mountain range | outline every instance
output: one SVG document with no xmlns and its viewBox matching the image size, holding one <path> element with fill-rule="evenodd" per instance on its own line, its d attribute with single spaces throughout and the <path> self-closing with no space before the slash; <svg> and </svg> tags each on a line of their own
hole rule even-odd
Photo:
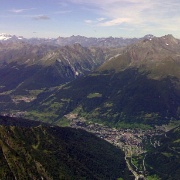
<svg viewBox="0 0 180 180">
<path fill-rule="evenodd" d="M 116 126 L 120 126 L 124 124 L 134 125 L 136 122 L 139 127 L 139 123 L 152 125 L 159 124 L 165 124 L 173 120 L 180 120 L 180 64 L 179 53 L 180 45 L 179 40 L 174 38 L 171 34 L 163 37 L 144 40 L 129 46 L 120 51 L 118 55 L 106 62 L 94 72 L 84 77 L 78 79 L 62 87 L 58 88 L 53 91 L 40 94 L 38 98 L 31 104 L 32 112 L 37 111 L 36 114 L 46 112 L 50 112 L 56 117 L 53 121 L 59 120 L 61 118 L 66 114 L 74 112 L 90 120 Z"/>
<path fill-rule="evenodd" d="M 150 39 L 154 37 L 153 35 L 149 34 L 141 38 L 130 38 L 114 37 L 102 38 L 86 37 L 78 35 L 78 36 L 65 37 L 51 38 L 25 38 L 22 36 L 10 35 L 3 33 L 1 33 L 0 36 L 0 41 L 3 42 L 16 42 L 20 41 L 22 42 L 26 42 L 30 44 L 36 45 L 45 44 L 57 46 L 64 46 L 71 45 L 76 43 L 80 44 L 85 47 L 104 47 L 108 48 L 123 47 L 134 43 L 144 39 Z"/>
<path fill-rule="evenodd" d="M 2 113 L 11 113 L 16 110 L 22 112 L 29 118 L 42 120 L 48 122 L 58 123 L 63 119 L 66 114 L 74 112 L 92 121 L 99 122 L 112 126 L 120 127 L 125 125 L 128 126 L 135 126 L 139 127 L 139 124 L 152 125 L 150 126 L 165 124 L 171 121 L 180 120 L 180 50 L 180 41 L 171 35 L 167 35 L 159 38 L 152 36 L 148 36 L 144 39 L 123 48 L 85 47 L 78 44 L 63 47 L 47 45 L 33 45 L 23 42 L 6 44 L 2 43 L 1 48 L 1 61 L 0 75 L 4 78 L 0 80 L 1 92 L 0 98 L 2 103 L 1 110 Z"/>
<path fill-rule="evenodd" d="M 124 128 L 128 137 L 128 128 L 153 128 L 174 122 L 178 124 L 180 117 L 180 40 L 170 35 L 159 37 L 148 35 L 141 39 L 136 38 L 128 42 L 128 39 L 108 38 L 101 39 L 78 36 L 73 36 L 69 38 L 47 39 L 26 39 L 21 37 L 2 34 L 0 38 L 0 114 L 16 117 L 0 116 L 0 179 L 100 179 L 133 179 L 132 175 L 127 168 L 125 155 L 120 149 L 99 138 L 94 135 L 83 130 L 60 126 L 68 126 L 69 119 L 66 118 L 74 115 L 76 119 L 81 118 L 84 123 L 94 122 L 102 124 L 109 128 Z M 170 131 L 156 136 L 150 133 L 145 154 L 141 156 L 143 164 L 143 172 L 146 177 L 165 180 L 166 179 L 175 180 L 179 178 L 179 126 Z M 159 146 L 153 146 L 152 141 Z"/>
<path fill-rule="evenodd" d="M 79 44 L 75 44 L 68 46 L 59 47 L 50 45 L 32 45 L 25 42 L 8 42 L 0 44 L 0 76 L 4 78 L 0 79 L 1 92 L 17 88 L 37 89 L 57 86 L 63 83 L 68 82 L 80 76 L 87 74 L 99 66 L 109 58 L 115 54 L 117 50 L 104 48 L 88 48 L 84 47 Z"/>
</svg>

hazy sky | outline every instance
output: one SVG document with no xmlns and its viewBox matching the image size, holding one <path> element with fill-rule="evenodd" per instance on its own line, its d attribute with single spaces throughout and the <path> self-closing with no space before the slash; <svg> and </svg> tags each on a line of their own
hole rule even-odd
<svg viewBox="0 0 180 180">
<path fill-rule="evenodd" d="M 173 34 L 175 37 L 180 38 L 180 0 L 86 0 L 13 0 L 0 0 L 0 33 L 7 33 L 11 34 L 22 35 L 25 37 L 55 37 L 62 36 L 81 35 L 89 37 L 106 37 L 110 36 L 117 37 L 141 37 L 147 34 L 152 34 L 157 36 L 161 36 L 167 34 Z"/>
</svg>

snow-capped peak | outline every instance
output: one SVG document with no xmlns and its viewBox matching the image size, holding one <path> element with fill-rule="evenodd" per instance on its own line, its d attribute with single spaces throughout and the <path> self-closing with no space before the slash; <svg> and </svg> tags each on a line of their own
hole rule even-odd
<svg viewBox="0 0 180 180">
<path fill-rule="evenodd" d="M 21 40 L 22 39 L 24 38 L 21 36 L 10 35 L 5 33 L 0 33 L 0 39 L 1 41 L 5 41 L 13 38 Z"/>
<path fill-rule="evenodd" d="M 0 36 L 0 40 L 7 40 L 11 38 L 12 38 L 12 36 L 4 33 L 1 33 Z"/>
</svg>

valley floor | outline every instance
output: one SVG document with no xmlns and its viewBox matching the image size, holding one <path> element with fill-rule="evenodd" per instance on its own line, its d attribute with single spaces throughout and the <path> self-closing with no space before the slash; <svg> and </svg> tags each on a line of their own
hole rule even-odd
<svg viewBox="0 0 180 180">
<path fill-rule="evenodd" d="M 152 137 L 158 136 L 164 134 L 164 131 L 160 129 L 145 130 L 139 129 L 121 129 L 111 128 L 103 125 L 97 124 L 99 123 L 88 122 L 83 118 L 71 113 L 71 114 L 66 115 L 66 117 L 70 122 L 70 126 L 73 128 L 78 128 L 83 129 L 94 134 L 99 137 L 107 141 L 123 150 L 125 153 L 125 159 L 128 167 L 135 177 L 136 180 L 141 179 L 149 179 L 147 178 L 146 178 L 148 173 L 146 169 L 144 161 L 146 157 L 146 150 L 144 146 L 144 142 L 149 141 L 149 144 L 154 148 L 160 146 L 160 142 Z M 135 165 L 134 157 L 139 157 L 137 156 L 141 156 L 141 167 L 139 167 L 136 163 Z"/>
</svg>

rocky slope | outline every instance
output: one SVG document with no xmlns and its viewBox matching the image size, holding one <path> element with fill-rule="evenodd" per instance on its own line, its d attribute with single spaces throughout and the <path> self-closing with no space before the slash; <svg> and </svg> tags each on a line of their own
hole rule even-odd
<svg viewBox="0 0 180 180">
<path fill-rule="evenodd" d="M 121 71 L 128 68 L 137 68 L 143 72 L 143 71 L 149 73 L 150 77 L 154 79 L 163 78 L 166 76 L 173 76 L 179 78 L 180 78 L 180 71 L 179 67 L 180 59 L 180 41 L 179 39 L 175 39 L 172 35 L 167 35 L 160 38 L 155 37 L 151 39 L 146 39 L 135 44 L 128 46 L 123 50 L 119 56 L 114 58 L 109 62 L 105 63 L 99 70 L 101 71 L 106 70 L 114 70 L 117 72 Z"/>
<path fill-rule="evenodd" d="M 39 89 L 43 88 L 56 86 L 67 82 L 77 78 L 78 77 L 86 74 L 95 69 L 115 53 L 116 50 L 103 49 L 99 48 L 87 48 L 83 47 L 79 44 L 75 44 L 70 46 L 60 47 L 45 45 L 31 45 L 24 42 L 8 42 L 0 44 L 0 76 L 3 77 L 0 81 L 0 92 L 11 90 L 18 88 L 17 92 L 22 89 Z"/>
</svg>

